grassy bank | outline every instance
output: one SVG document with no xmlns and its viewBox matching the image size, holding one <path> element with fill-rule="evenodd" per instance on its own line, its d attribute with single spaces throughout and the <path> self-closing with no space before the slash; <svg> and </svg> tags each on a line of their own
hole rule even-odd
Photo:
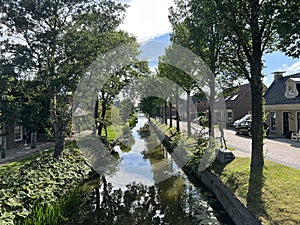
<svg viewBox="0 0 300 225">
<path fill-rule="evenodd" d="M 16 162 L 11 163 L 0 167 L 0 225 L 27 224 L 39 225 L 46 224 L 59 224 L 65 219 L 64 214 L 69 207 L 74 203 L 74 199 L 79 199 L 77 193 L 73 191 L 85 180 L 88 178 L 91 171 L 90 167 L 86 165 L 83 157 L 76 146 L 74 142 L 68 144 L 60 159 L 54 159 L 51 153 L 40 155 L 33 155 L 32 157 Z M 49 223 L 46 221 L 53 221 Z"/>
<path fill-rule="evenodd" d="M 49 151 L 45 151 L 41 153 L 38 152 L 31 155 L 20 160 L 3 165 L 0 166 L 0 178 L 3 174 L 12 173 L 18 171 L 21 167 L 28 163 L 29 163 L 34 160 L 41 156 L 49 153 L 50 152 L 53 154 L 53 150 L 51 150 Z"/>
<path fill-rule="evenodd" d="M 296 225 L 300 224 L 300 170 L 288 167 L 283 165 L 268 161 L 266 161 L 263 171 L 263 184 L 261 190 L 261 195 L 256 197 L 261 199 L 258 201 L 250 203 L 252 205 L 251 211 L 266 225 Z M 219 175 L 224 184 L 235 193 L 235 194 L 245 205 L 249 205 L 247 202 L 247 196 L 249 184 L 250 172 L 250 158 L 236 158 L 236 159 L 224 168 L 224 169 Z M 262 204 L 258 204 L 259 201 Z"/>
</svg>

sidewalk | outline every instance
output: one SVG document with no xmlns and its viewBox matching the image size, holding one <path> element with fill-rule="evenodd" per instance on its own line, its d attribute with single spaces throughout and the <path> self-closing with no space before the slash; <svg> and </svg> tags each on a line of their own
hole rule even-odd
<svg viewBox="0 0 300 225">
<path fill-rule="evenodd" d="M 266 138 L 264 142 L 264 155 L 265 159 L 288 166 L 293 168 L 300 169 L 300 142 L 299 142 L 286 138 L 271 136 Z M 235 149 L 233 152 L 237 157 L 251 157 L 252 141 L 251 137 L 244 135 L 236 135 L 232 129 L 224 129 L 225 137 L 228 147 Z M 201 127 L 196 124 L 192 124 L 192 132 L 197 132 Z M 181 121 L 181 128 L 186 130 L 186 123 Z M 219 130 L 215 128 L 215 133 L 216 137 L 220 136 Z"/>
<path fill-rule="evenodd" d="M 264 144 L 264 155 L 265 159 L 285 165 L 293 168 L 300 169 L 300 142 L 294 141 L 287 138 L 277 137 L 272 137 L 272 136 L 265 139 Z M 227 141 L 227 145 L 235 149 L 237 149 L 232 152 L 237 156 L 242 157 L 251 157 L 252 139 L 246 135 L 236 135 L 234 130 L 227 129 L 225 132 L 225 137 Z"/>
<path fill-rule="evenodd" d="M 3 165 L 7 164 L 11 162 L 19 160 L 27 157 L 35 153 L 41 152 L 47 150 L 48 150 L 54 147 L 54 142 L 45 142 L 41 143 L 38 143 L 36 148 L 31 148 L 30 145 L 28 146 L 21 147 L 21 146 L 18 148 L 14 148 L 6 150 L 6 157 L 4 158 L 0 158 L 0 166 Z"/>
</svg>

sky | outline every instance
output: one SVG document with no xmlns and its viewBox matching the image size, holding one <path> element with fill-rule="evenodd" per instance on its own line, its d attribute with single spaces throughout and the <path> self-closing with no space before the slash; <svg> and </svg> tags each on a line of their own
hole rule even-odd
<svg viewBox="0 0 300 225">
<path fill-rule="evenodd" d="M 122 2 L 126 2 L 129 6 L 127 9 L 126 16 L 124 22 L 119 28 L 137 37 L 137 39 L 142 45 L 141 49 L 142 51 L 142 57 L 148 59 L 150 66 L 154 67 L 157 63 L 157 57 L 164 54 L 164 50 L 169 44 L 169 34 L 171 31 L 171 25 L 168 19 L 169 12 L 168 10 L 170 6 L 174 5 L 173 0 L 122 0 Z M 272 71 L 286 71 L 285 75 L 288 75 L 300 72 L 300 59 L 294 59 L 286 56 L 280 52 L 274 52 L 274 53 L 265 55 L 263 58 L 265 62 L 265 67 L 262 72 L 265 76 L 264 83 L 268 86 L 272 83 L 273 79 Z"/>
</svg>

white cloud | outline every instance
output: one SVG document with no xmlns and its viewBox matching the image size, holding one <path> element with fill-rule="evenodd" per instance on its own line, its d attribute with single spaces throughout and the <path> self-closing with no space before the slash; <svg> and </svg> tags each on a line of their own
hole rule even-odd
<svg viewBox="0 0 300 225">
<path fill-rule="evenodd" d="M 169 23 L 168 16 L 169 15 L 168 8 L 174 4 L 172 0 L 132 0 L 127 2 L 131 7 L 127 8 L 126 16 L 124 22 L 120 27 L 120 29 L 124 30 L 138 38 L 138 41 L 147 41 L 163 34 L 169 33 L 171 30 L 171 24 Z"/>
<path fill-rule="evenodd" d="M 292 65 L 286 68 L 286 73 L 289 74 L 296 73 L 300 72 L 300 61 L 293 63 Z"/>
</svg>

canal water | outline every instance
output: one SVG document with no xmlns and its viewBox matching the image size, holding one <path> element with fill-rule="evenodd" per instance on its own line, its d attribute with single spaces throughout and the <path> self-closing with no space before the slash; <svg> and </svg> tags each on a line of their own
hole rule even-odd
<svg viewBox="0 0 300 225">
<path fill-rule="evenodd" d="M 81 211 L 77 218 L 78 221 L 72 221 L 72 224 L 98 225 L 143 225 L 162 224 L 166 225 L 225 224 L 234 224 L 212 194 L 201 185 L 192 183 L 180 168 L 176 164 L 160 143 L 153 132 L 146 136 L 141 137 L 139 131 L 148 121 L 143 115 L 139 115 L 138 122 L 135 127 L 131 130 L 131 134 L 127 141 L 127 147 L 121 146 L 116 146 L 114 150 L 118 153 L 119 161 L 115 170 L 97 179 L 92 182 L 92 191 L 90 200 L 87 204 L 83 206 Z"/>
</svg>

